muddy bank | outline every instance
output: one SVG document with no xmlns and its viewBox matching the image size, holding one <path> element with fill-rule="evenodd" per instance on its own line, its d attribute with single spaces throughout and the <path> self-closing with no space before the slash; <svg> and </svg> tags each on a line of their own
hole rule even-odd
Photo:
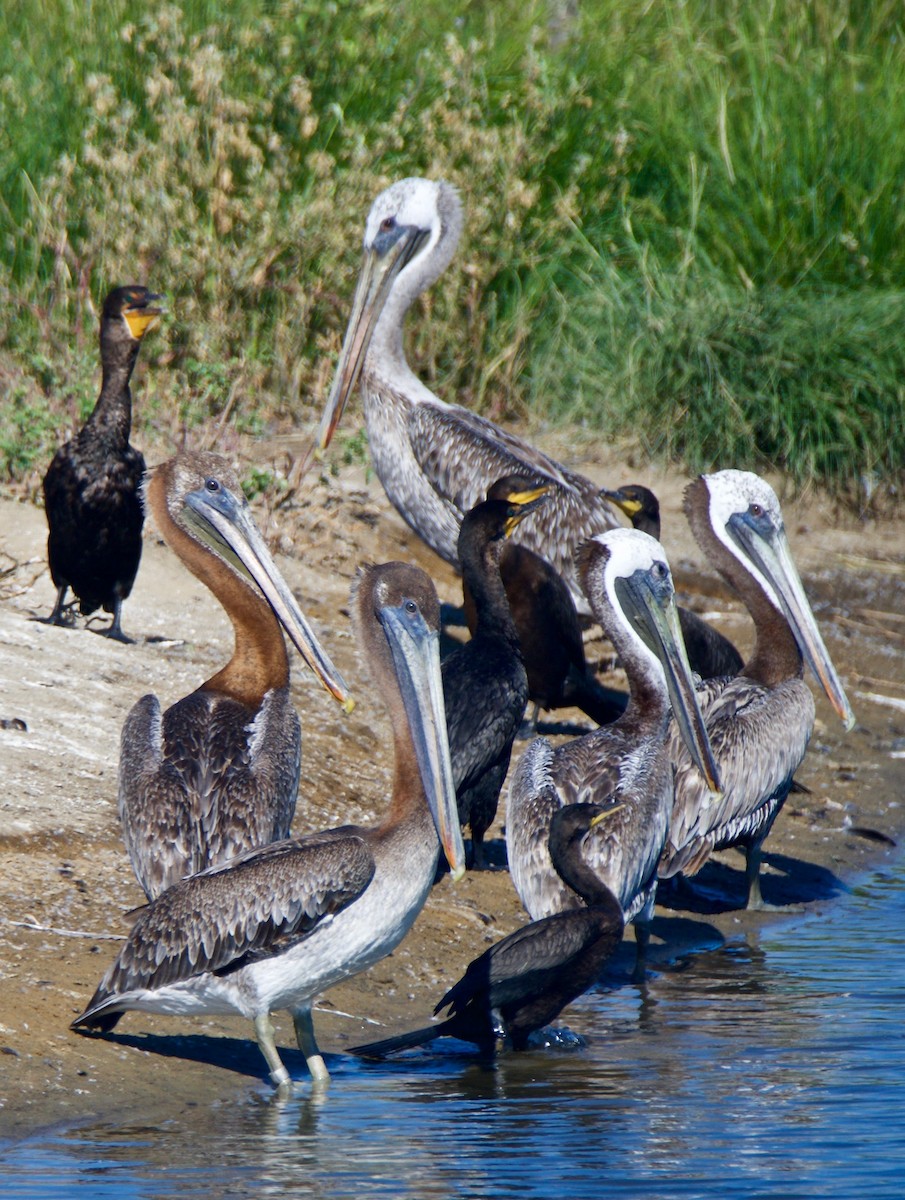
<svg viewBox="0 0 905 1200">
<path fill-rule="evenodd" d="M 115 813 L 119 730 L 132 703 L 149 690 L 168 705 L 213 672 L 228 654 L 229 625 L 217 605 L 148 528 L 141 571 L 122 621 L 135 645 L 114 644 L 84 628 L 54 629 L 32 619 L 49 613 L 55 593 L 44 563 L 46 528 L 41 510 L 8 498 L 0 503 L 0 977 L 0 1136 L 20 1136 L 49 1124 L 116 1114 L 149 1118 L 227 1099 L 248 1088 L 266 1089 L 264 1064 L 246 1023 L 237 1018 L 188 1021 L 128 1014 L 110 1040 L 85 1039 L 67 1031 L 114 955 L 127 924 L 122 914 L 143 900 L 122 847 Z M 902 523 L 862 524 L 816 499 L 785 501 L 790 540 L 831 651 L 849 690 L 859 724 L 848 736 L 822 697 L 810 753 L 798 777 L 809 791 L 790 797 L 767 844 L 764 898 L 789 908 L 831 905 L 864 872 L 894 855 L 905 830 L 905 615 L 901 599 L 905 569 Z M 458 605 L 461 591 L 453 572 L 430 553 L 390 510 L 377 479 L 345 467 L 338 475 L 309 484 L 293 506 L 261 519 L 291 585 L 357 698 L 357 709 L 347 718 L 298 663 L 293 668 L 293 692 L 303 728 L 303 780 L 294 832 L 373 818 L 382 808 L 390 777 L 388 724 L 358 660 L 348 619 L 348 589 L 358 563 L 399 558 L 417 562 L 433 576 L 442 600 Z M 364 1038 L 423 1022 L 440 993 L 475 955 L 524 919 L 505 870 L 471 874 L 457 886 L 442 881 L 407 940 L 388 960 L 326 995 L 314 1017 L 321 1046 L 329 1056 Z M 748 645 L 748 619 L 701 560 L 679 511 L 683 476 L 634 469 L 598 457 L 583 468 L 602 483 L 645 482 L 662 497 L 664 538 L 685 603 L 707 615 L 744 650 Z M 727 851 L 700 876 L 710 894 L 687 910 L 685 898 L 664 894 L 658 913 L 652 959 L 666 970 L 683 952 L 745 934 L 780 916 L 754 917 L 734 909 L 724 897 L 743 894 L 742 856 Z M 288 1068 L 298 1080 L 306 1075 L 286 1013 L 275 1021 Z M 549 718 L 553 729 L 582 726 L 582 714 L 568 710 Z M 608 646 L 592 639 L 588 658 L 609 665 Z M 631 957 L 627 948 L 613 970 L 617 985 Z"/>
</svg>

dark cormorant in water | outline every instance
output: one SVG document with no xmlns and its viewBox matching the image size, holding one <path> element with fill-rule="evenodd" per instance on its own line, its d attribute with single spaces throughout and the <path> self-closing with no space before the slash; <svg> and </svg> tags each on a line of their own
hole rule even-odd
<svg viewBox="0 0 905 1200">
<path fill-rule="evenodd" d="M 100 328 L 102 389 L 92 414 L 79 433 L 57 451 L 42 482 L 49 530 L 48 555 L 51 577 L 57 588 L 57 600 L 47 623 L 61 624 L 67 589 L 71 588 L 78 600 L 81 613 L 87 615 L 102 607 L 114 617 L 106 636 L 128 643 L 121 627 L 121 603 L 130 594 L 140 561 L 143 514 L 138 490 L 145 470 L 145 458 L 128 443 L 131 429 L 131 398 L 129 382 L 143 336 L 155 325 L 162 310 L 154 303 L 163 298 L 138 285 L 111 290 L 103 305 Z"/>
<path fill-rule="evenodd" d="M 254 849 L 226 863 L 180 881 L 140 911 L 131 932 L 85 1010 L 70 1027 L 107 1032 L 129 1010 L 177 1015 L 239 1014 L 252 1021 L 274 1084 L 286 1086 L 290 1079 L 276 1048 L 270 1012 L 286 1008 L 292 1013 L 297 1039 L 315 1083 L 323 1085 L 330 1078 L 316 1043 L 310 1010 L 318 993 L 370 967 L 392 951 L 410 929 L 430 892 L 441 844 L 455 880 L 464 873 L 464 854 L 449 763 L 439 664 L 439 603 L 432 583 L 422 570 L 400 562 L 362 569 L 353 594 L 352 607 L 359 643 L 370 670 L 373 688 L 389 709 L 395 752 L 392 798 L 384 818 L 374 826 L 343 826 Z"/>
<path fill-rule="evenodd" d="M 679 606 L 679 620 L 691 668 L 703 679 L 737 675 L 743 664 L 742 656 L 731 642 L 696 614 Z M 602 495 L 622 510 L 629 518 L 633 527 L 659 540 L 661 527 L 659 500 L 648 488 L 637 484 L 630 484 L 614 491 L 602 489 Z"/>
<path fill-rule="evenodd" d="M 487 499 L 470 510 L 463 519 L 458 540 L 458 556 L 478 617 L 472 639 L 443 659 L 442 671 L 451 760 L 461 824 L 471 826 L 473 866 L 483 866 L 483 839 L 496 814 L 499 795 L 509 764 L 513 741 L 519 729 L 528 699 L 528 687 L 517 636 L 500 576 L 499 561 L 504 542 L 524 517 L 544 502 L 548 489 L 527 476 L 513 475 L 497 481 L 489 490 Z"/>
<path fill-rule="evenodd" d="M 150 474 L 145 492 L 147 506 L 169 546 L 224 606 L 233 626 L 235 646 L 232 658 L 211 678 L 163 712 L 156 696 L 147 694 L 133 706 L 123 727 L 119 771 L 119 810 L 126 844 L 137 878 L 151 899 L 184 877 L 223 862 L 248 849 L 289 837 L 298 794 L 301 742 L 299 721 L 289 693 L 290 666 L 281 626 L 325 687 L 340 701 L 348 701 L 346 686 L 319 644 L 268 551 L 251 516 L 238 479 L 224 459 L 207 452 L 183 451 Z"/>
<path fill-rule="evenodd" d="M 622 908 L 614 895 L 584 861 L 581 847 L 590 830 L 604 821 L 619 805 L 569 804 L 555 813 L 550 826 L 550 853 L 557 870 L 588 906 L 561 912 L 526 925 L 489 948 L 469 965 L 463 977 L 440 999 L 434 1013 L 449 1009 L 451 1014 L 439 1024 L 353 1048 L 351 1053 L 375 1059 L 446 1036 L 476 1044 L 482 1052 L 489 1053 L 506 1044 L 517 1050 L 525 1049 L 530 1035 L 556 1018 L 563 1008 L 591 987 L 621 940 L 624 927 Z"/>
</svg>

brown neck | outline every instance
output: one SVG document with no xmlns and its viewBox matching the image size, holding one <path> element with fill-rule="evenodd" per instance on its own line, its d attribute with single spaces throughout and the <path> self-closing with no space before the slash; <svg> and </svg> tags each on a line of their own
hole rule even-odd
<svg viewBox="0 0 905 1200">
<path fill-rule="evenodd" d="M 388 810 L 380 825 L 381 830 L 385 831 L 410 822 L 418 816 L 424 816 L 426 823 L 431 824 L 428 805 L 419 768 L 407 727 L 401 732 L 396 730 L 394 721 L 394 771 L 392 796 Z"/>
<path fill-rule="evenodd" d="M 377 828 L 378 834 L 384 835 L 399 827 L 424 821 L 433 830 L 433 825 L 415 750 L 412 734 L 389 643 L 376 611 L 379 604 L 386 601 L 384 589 L 389 581 L 399 576 L 400 571 L 411 573 L 411 594 L 417 595 L 412 580 L 421 574 L 416 568 L 390 563 L 362 568 L 353 590 L 352 615 L 358 644 L 364 658 L 372 686 L 370 691 L 381 699 L 387 710 L 391 723 L 394 747 L 394 769 L 392 795 L 388 810 Z M 439 623 L 439 606 L 435 594 L 432 601 L 437 611 L 431 614 L 434 624 Z"/>
<path fill-rule="evenodd" d="M 233 656 L 225 666 L 202 685 L 201 689 L 224 693 L 251 707 L 258 707 L 269 690 L 285 687 L 289 684 L 289 661 L 279 622 L 263 596 L 215 554 L 191 537 L 171 516 L 166 503 L 166 477 L 161 467 L 153 476 L 148 486 L 148 504 L 167 543 L 193 574 L 202 581 L 221 603 L 233 626 L 235 645 Z"/>
</svg>

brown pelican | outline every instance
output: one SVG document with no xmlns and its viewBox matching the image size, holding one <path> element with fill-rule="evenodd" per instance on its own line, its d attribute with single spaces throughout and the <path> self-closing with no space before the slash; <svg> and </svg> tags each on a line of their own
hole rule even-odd
<svg viewBox="0 0 905 1200">
<path fill-rule="evenodd" d="M 493 1053 L 502 1043 L 520 1051 L 528 1046 L 530 1035 L 556 1018 L 564 1007 L 591 987 L 622 938 L 624 923 L 620 903 L 583 859 L 581 846 L 591 830 L 619 807 L 583 804 L 558 809 L 552 816 L 549 840 L 551 857 L 558 872 L 584 900 L 587 906 L 554 914 L 516 930 L 471 962 L 462 978 L 441 998 L 433 1013 L 449 1009 L 450 1015 L 438 1024 L 352 1049 L 352 1053 L 376 1059 L 447 1036 L 474 1043 L 485 1053 Z"/>
<path fill-rule="evenodd" d="M 695 613 L 680 607 L 678 611 L 683 638 L 692 669 L 703 679 L 736 675 L 741 669 L 744 660 L 733 644 Z M 660 540 L 660 507 L 656 496 L 643 485 L 630 484 L 613 491 L 603 489 L 602 494 L 628 516 L 633 526 Z"/>
<path fill-rule="evenodd" d="M 95 407 L 81 432 L 57 451 L 42 482 L 49 531 L 48 558 L 52 580 L 57 588 L 56 603 L 47 623 L 62 624 L 66 592 L 70 587 L 79 601 L 80 613 L 87 615 L 102 607 L 114 616 L 105 636 L 129 643 L 121 628 L 121 602 L 130 594 L 140 561 L 143 515 L 138 491 L 145 469 L 144 457 L 128 443 L 131 430 L 131 398 L 129 382 L 143 337 L 156 324 L 162 311 L 155 303 L 163 298 L 142 286 L 116 287 L 105 299 L 100 323 L 101 391 Z"/>
<path fill-rule="evenodd" d="M 364 237 L 364 257 L 347 332 L 317 439 L 321 448 L 327 447 L 360 374 L 370 449 L 376 471 L 392 504 L 417 534 L 446 561 L 457 567 L 457 536 L 463 514 L 482 500 L 488 480 L 524 473 L 550 485 L 551 492 L 542 517 L 532 515 L 521 524 L 516 540 L 543 554 L 565 578 L 583 610 L 585 602 L 576 581 L 572 559 L 574 546 L 593 534 L 616 526 L 616 520 L 597 487 L 491 422 L 463 408 L 441 402 L 412 372 L 403 353 L 403 317 L 417 296 L 437 280 L 450 261 L 458 243 L 464 218 L 456 189 L 446 182 L 409 177 L 394 184 L 376 198 L 368 215 Z"/>
<path fill-rule="evenodd" d="M 791 555 L 778 500 L 769 485 L 755 474 L 732 469 L 696 478 L 685 491 L 685 510 L 695 538 L 710 562 L 744 601 L 755 623 L 756 639 L 752 654 L 737 677 L 707 681 L 698 693 L 723 785 L 720 799 L 704 794 L 682 748 L 673 740 L 673 756 L 676 763 L 676 790 L 668 840 L 660 869 L 661 877 L 697 872 L 714 849 L 739 843 L 747 852 L 748 907 L 762 907 L 759 880 L 761 847 L 791 787 L 793 774 L 803 759 L 815 720 L 814 700 L 803 679 L 803 655 L 848 729 L 854 724 L 854 716 L 816 624 Z"/>
<path fill-rule="evenodd" d="M 257 530 L 237 478 L 224 459 L 209 452 L 184 452 L 157 468 L 146 483 L 146 503 L 169 546 L 223 604 L 234 628 L 234 656 L 213 677 L 162 713 L 157 696 L 145 695 L 130 711 L 122 732 L 119 777 L 119 809 L 126 845 L 137 876 L 148 897 L 154 898 L 179 879 L 225 861 L 247 849 L 288 837 L 296 804 L 300 767 L 300 727 L 289 693 L 289 664 L 281 625 L 325 687 L 340 701 L 348 700 L 347 687 L 316 640 Z"/>
<path fill-rule="evenodd" d="M 580 622 L 570 591 L 551 564 L 526 547 L 507 541 L 500 558 L 500 572 L 516 632 L 528 683 L 528 697 L 535 707 L 533 722 L 536 726 L 538 710 L 573 706 L 580 709 L 599 725 L 613 721 L 624 711 L 627 698 L 623 692 L 600 685 L 586 662 Z M 474 633 L 477 617 L 467 581 L 463 571 L 463 608 L 469 629 Z"/>
<path fill-rule="evenodd" d="M 528 697 L 528 685 L 515 630 L 500 575 L 500 557 L 504 543 L 527 514 L 546 501 L 547 488 L 524 476 L 509 476 L 490 487 L 487 499 L 470 510 L 463 519 L 457 544 L 464 578 L 473 598 L 477 618 L 473 637 L 442 660 L 442 671 L 451 760 L 461 823 L 471 825 L 473 866 L 484 866 L 483 839 L 496 814 L 499 794 L 508 769 L 513 741 L 520 727 Z"/>
<path fill-rule="evenodd" d="M 73 1027 L 108 1031 L 126 1010 L 188 1015 L 238 1012 L 252 1021 L 274 1084 L 286 1085 L 290 1079 L 276 1049 L 270 1012 L 285 1008 L 292 1012 L 298 1042 L 315 1083 L 325 1083 L 329 1077 L 314 1036 L 310 1007 L 318 993 L 374 964 L 396 946 L 413 923 L 431 888 L 438 855 L 438 833 L 455 879 L 464 872 L 464 855 L 449 762 L 438 648 L 439 604 L 431 580 L 416 567 L 394 563 L 363 569 L 352 601 L 358 634 L 375 686 L 389 707 L 395 750 L 395 771 L 391 804 L 383 821 L 375 827 L 345 826 L 259 848 L 175 884 L 141 911 L 121 952 Z"/>
<path fill-rule="evenodd" d="M 558 874 L 550 857 L 549 838 L 552 816 L 562 805 L 611 799 L 620 805 L 604 825 L 590 832 L 584 846 L 587 862 L 622 905 L 626 921 L 635 920 L 638 957 L 635 974 L 640 977 L 657 884 L 657 864 L 665 842 L 674 793 L 667 743 L 671 698 L 675 717 L 709 789 L 717 790 L 718 780 L 678 626 L 671 575 L 661 544 L 639 531 L 622 529 L 598 536 L 579 549 L 578 568 L 594 614 L 622 660 L 631 691 L 625 714 L 615 722 L 554 749 L 544 738 L 535 740 L 521 759 L 511 784 L 506 811 L 506 838 L 510 870 L 520 898 L 533 920 L 581 906 L 581 897 Z"/>
</svg>

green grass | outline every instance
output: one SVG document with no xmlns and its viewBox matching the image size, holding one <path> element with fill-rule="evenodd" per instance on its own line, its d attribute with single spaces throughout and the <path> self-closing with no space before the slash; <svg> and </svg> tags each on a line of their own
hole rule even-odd
<svg viewBox="0 0 905 1200">
<path fill-rule="evenodd" d="M 146 280 L 171 297 L 171 317 L 142 352 L 151 369 L 137 414 L 138 434 L 168 436 L 216 421 L 227 405 L 234 429 L 253 435 L 288 422 L 310 421 L 324 394 L 347 314 L 365 211 L 376 191 L 402 173 L 444 175 L 461 187 L 469 220 L 459 258 L 413 319 L 409 353 L 429 385 L 500 418 L 529 412 L 640 440 L 652 453 L 680 458 L 691 469 L 721 465 L 774 466 L 854 499 L 863 477 L 897 488 L 905 459 L 901 337 L 905 267 L 905 36 L 899 4 L 667 2 L 649 5 L 583 0 L 578 21 L 551 31 L 552 3 L 273 0 L 263 18 L 252 0 L 212 0 L 144 11 L 119 1 L 88 7 L 69 0 L 13 1 L 0 12 L 0 373 L 19 381 L 0 396 L 0 474 L 17 479 L 43 466 L 64 427 L 97 388 L 93 362 L 97 304 L 113 283 Z M 30 425 L 15 416 L 16 403 L 46 414 Z"/>
</svg>

